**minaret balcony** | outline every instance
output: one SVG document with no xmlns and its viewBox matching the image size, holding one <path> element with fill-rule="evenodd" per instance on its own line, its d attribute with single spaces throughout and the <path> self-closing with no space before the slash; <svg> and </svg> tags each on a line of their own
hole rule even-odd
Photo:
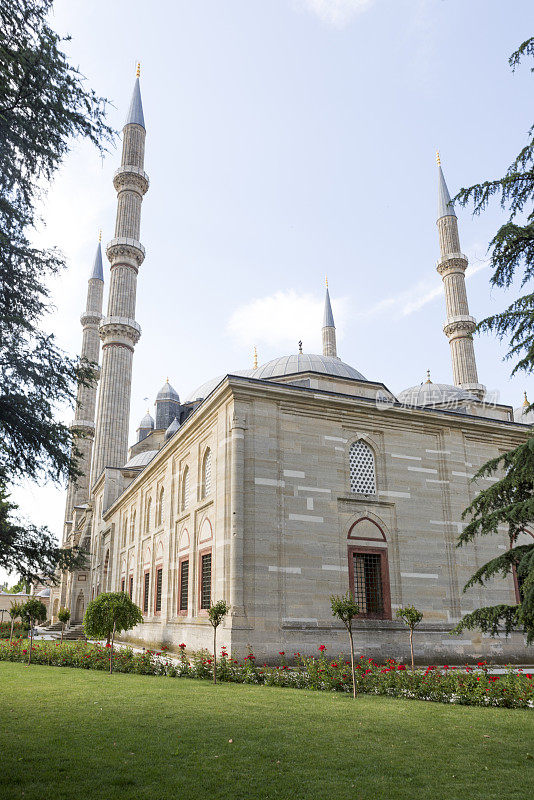
<svg viewBox="0 0 534 800">
<path fill-rule="evenodd" d="M 459 315 L 461 316 L 450 317 L 445 324 L 443 329 L 448 338 L 457 338 L 472 334 L 476 328 L 476 321 L 474 317 L 467 315 Z"/>
<path fill-rule="evenodd" d="M 81 325 L 84 327 L 89 326 L 98 326 L 103 316 L 102 314 L 98 314 L 87 312 L 83 312 L 80 318 Z"/>
<path fill-rule="evenodd" d="M 107 257 L 112 266 L 121 263 L 131 266 L 136 269 L 141 265 L 145 257 L 145 249 L 141 243 L 135 239 L 127 237 L 118 237 L 111 240 L 108 244 L 106 250 Z"/>
<path fill-rule="evenodd" d="M 112 344 L 126 346 L 133 350 L 133 345 L 137 344 L 141 335 L 141 326 L 134 320 L 129 318 L 112 316 L 104 318 L 100 324 L 99 329 L 99 333 L 104 347 Z"/>
<path fill-rule="evenodd" d="M 443 277 L 451 273 L 460 271 L 464 273 L 468 265 L 468 259 L 462 252 L 445 254 L 437 263 L 436 269 Z"/>
<path fill-rule="evenodd" d="M 75 419 L 69 425 L 69 429 L 79 429 L 88 436 L 92 436 L 94 434 L 95 424 L 93 421 L 83 419 L 79 420 Z"/>
<path fill-rule="evenodd" d="M 142 168 L 132 165 L 123 165 L 116 170 L 113 177 L 113 185 L 117 192 L 128 190 L 135 191 L 143 195 L 148 191 L 149 185 L 149 178 Z"/>
</svg>

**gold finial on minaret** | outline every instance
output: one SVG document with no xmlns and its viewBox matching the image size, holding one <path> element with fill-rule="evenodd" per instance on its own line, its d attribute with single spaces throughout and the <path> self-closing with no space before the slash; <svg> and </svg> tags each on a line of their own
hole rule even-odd
<svg viewBox="0 0 534 800">
<path fill-rule="evenodd" d="M 328 279 L 326 274 L 325 276 L 325 281 L 326 289 L 328 289 Z"/>
<path fill-rule="evenodd" d="M 426 382 L 427 384 L 432 383 L 430 376 L 430 371 L 431 370 L 427 369 L 427 378 Z"/>
<path fill-rule="evenodd" d="M 167 375 L 166 382 L 167 383 L 169 383 L 169 379 Z"/>
<path fill-rule="evenodd" d="M 102 229 L 100 229 L 99 234 L 99 238 L 98 240 L 100 244 L 102 240 Z"/>
<path fill-rule="evenodd" d="M 524 398 L 523 407 L 528 407 L 530 404 L 527 397 L 527 393 L 525 390 L 524 394 Z"/>
<path fill-rule="evenodd" d="M 436 157 L 437 165 L 440 166 L 441 166 L 440 154 L 439 151 L 436 151 Z"/>
<path fill-rule="evenodd" d="M 253 368 L 256 369 L 258 368 L 258 361 L 257 350 L 256 346 L 254 346 L 253 351 Z"/>
<path fill-rule="evenodd" d="M 141 77 L 140 76 L 140 62 L 137 62 L 136 75 L 137 78 Z"/>
</svg>

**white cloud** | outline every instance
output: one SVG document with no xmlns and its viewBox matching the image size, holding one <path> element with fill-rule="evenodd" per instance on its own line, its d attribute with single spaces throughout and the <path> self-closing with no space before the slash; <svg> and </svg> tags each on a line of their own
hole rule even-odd
<svg viewBox="0 0 534 800">
<path fill-rule="evenodd" d="M 300 0 L 306 9 L 314 13 L 325 23 L 338 27 L 343 27 L 348 24 L 355 15 L 363 11 L 375 1 L 373 0 Z"/>
<path fill-rule="evenodd" d="M 249 348 L 251 344 L 284 347 L 288 347 L 294 351 L 299 340 L 303 341 L 305 352 L 315 352 L 320 345 L 322 321 L 324 308 L 324 300 L 309 293 L 302 293 L 292 289 L 286 291 L 279 291 L 272 295 L 255 299 L 235 310 L 230 319 L 227 326 L 228 331 Z M 338 298 L 332 301 L 333 311 L 338 331 L 338 338 L 342 339 L 343 327 L 348 304 L 345 298 Z"/>
</svg>

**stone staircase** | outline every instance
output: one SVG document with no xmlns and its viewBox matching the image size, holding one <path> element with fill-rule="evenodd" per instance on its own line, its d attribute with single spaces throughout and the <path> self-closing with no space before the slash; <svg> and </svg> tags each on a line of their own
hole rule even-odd
<svg viewBox="0 0 534 800">
<path fill-rule="evenodd" d="M 83 629 L 82 623 L 72 625 L 64 631 L 63 641 L 72 641 L 86 638 Z M 61 635 L 62 623 L 57 622 L 44 629 L 43 632 L 52 636 L 57 639 L 61 639 Z"/>
</svg>

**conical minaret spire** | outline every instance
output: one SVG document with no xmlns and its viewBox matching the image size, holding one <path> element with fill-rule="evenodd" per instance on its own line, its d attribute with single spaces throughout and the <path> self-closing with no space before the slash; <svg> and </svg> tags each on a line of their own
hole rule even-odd
<svg viewBox="0 0 534 800">
<path fill-rule="evenodd" d="M 450 342 L 454 385 L 459 386 L 482 399 L 485 393 L 485 387 L 478 382 L 478 377 L 472 336 L 476 326 L 476 322 L 469 312 L 465 281 L 465 273 L 468 263 L 466 256 L 461 253 L 457 218 L 444 177 L 438 152 L 437 156 L 438 172 L 438 214 L 437 223 L 441 257 L 436 269 L 443 278 L 447 318 L 444 331 Z"/>
<path fill-rule="evenodd" d="M 106 252 L 111 267 L 109 299 L 107 315 L 100 325 L 100 337 L 102 341 L 102 368 L 98 404 L 92 476 L 95 481 L 105 467 L 121 467 L 127 460 L 132 365 L 134 348 L 142 332 L 135 318 L 137 275 L 146 253 L 139 240 L 142 199 L 150 184 L 144 170 L 144 157 L 146 132 L 140 91 L 138 67 L 131 103 L 123 130 L 123 143 L 121 165 L 114 175 L 113 183 L 117 193 L 117 210 L 115 236 L 108 244 Z"/>
<path fill-rule="evenodd" d="M 78 387 L 75 417 L 71 427 L 75 429 L 73 444 L 80 454 L 78 464 L 81 474 L 78 479 L 69 481 L 65 513 L 65 539 L 70 532 L 74 507 L 86 502 L 89 498 L 89 484 L 91 460 L 95 427 L 95 412 L 97 389 L 96 383 L 90 386 L 80 384 Z M 103 290 L 104 286 L 100 238 L 96 250 L 93 266 L 88 283 L 86 310 L 81 316 L 83 332 L 81 355 L 81 360 L 98 368 L 100 346 L 99 325 L 102 318 Z M 76 435 L 76 431 L 80 431 L 83 435 Z"/>
<path fill-rule="evenodd" d="M 322 332 L 323 351 L 323 355 L 328 356 L 337 357 L 336 332 L 328 288 L 328 281 L 326 278 L 326 288 L 324 312 Z"/>
</svg>

